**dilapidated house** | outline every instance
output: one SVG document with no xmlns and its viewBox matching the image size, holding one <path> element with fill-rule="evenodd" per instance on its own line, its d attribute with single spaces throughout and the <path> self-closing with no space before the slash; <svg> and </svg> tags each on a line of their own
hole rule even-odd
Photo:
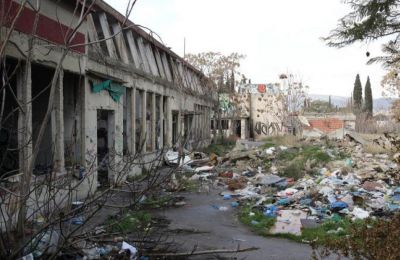
<svg viewBox="0 0 400 260">
<path fill-rule="evenodd" d="M 135 154 L 139 154 L 142 161 L 150 160 L 166 147 L 171 147 L 179 142 L 189 147 L 207 145 L 210 140 L 211 112 L 217 97 L 204 75 L 160 42 L 103 1 L 60 1 L 44 0 L 40 1 L 4 0 L 0 6 L 1 22 L 1 44 L 5 43 L 1 55 L 3 61 L 1 65 L 1 136 L 0 140 L 2 159 L 0 172 L 2 179 L 11 178 L 15 181 L 28 169 L 33 159 L 33 176 L 52 174 L 59 176 L 93 171 L 95 183 L 90 189 L 96 189 L 98 182 L 115 182 L 114 170 L 109 167 Z M 49 109 L 49 119 L 41 132 L 41 125 Z M 33 157 L 38 138 L 42 133 L 43 137 L 39 144 L 37 154 Z M 127 172 L 138 172 L 142 166 L 132 166 Z"/>
<path fill-rule="evenodd" d="M 266 137 L 285 133 L 287 126 L 285 123 L 285 110 L 284 103 L 282 99 L 282 93 L 277 85 L 269 84 L 243 84 L 236 87 L 236 93 L 219 94 L 219 99 L 221 114 L 221 127 L 215 117 L 212 123 L 212 128 L 221 129 L 224 136 L 235 136 L 241 139 L 251 139 L 260 140 Z"/>
</svg>

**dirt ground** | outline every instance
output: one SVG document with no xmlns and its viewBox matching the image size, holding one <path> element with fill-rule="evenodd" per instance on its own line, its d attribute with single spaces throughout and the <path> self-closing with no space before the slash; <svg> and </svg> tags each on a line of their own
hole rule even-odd
<svg viewBox="0 0 400 260">
<path fill-rule="evenodd" d="M 173 233 L 170 235 L 177 243 L 181 244 L 183 250 L 191 250 L 196 245 L 198 250 L 224 249 L 236 249 L 239 243 L 240 248 L 255 247 L 261 248 L 259 250 L 241 253 L 236 255 L 232 254 L 230 255 L 224 254 L 225 257 L 237 257 L 237 259 L 310 259 L 311 255 L 311 248 L 307 245 L 294 242 L 284 239 L 270 237 L 266 238 L 253 233 L 237 219 L 236 209 L 230 206 L 231 201 L 225 200 L 219 194 L 222 190 L 218 188 L 211 188 L 210 192 L 187 192 L 180 194 L 185 196 L 186 205 L 179 208 L 169 208 L 157 212 L 160 216 L 164 216 L 171 221 L 169 229 L 196 230 L 200 232 L 193 233 L 189 232 Z M 202 256 L 200 257 L 193 257 L 190 259 L 219 259 L 214 256 Z M 212 206 L 225 206 L 229 209 L 223 212 Z"/>
</svg>

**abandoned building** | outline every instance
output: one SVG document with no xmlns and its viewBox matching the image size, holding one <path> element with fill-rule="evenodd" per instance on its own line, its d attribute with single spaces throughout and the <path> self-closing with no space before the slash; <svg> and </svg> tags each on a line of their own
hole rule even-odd
<svg viewBox="0 0 400 260">
<path fill-rule="evenodd" d="M 236 87 L 235 93 L 225 94 L 220 94 L 219 99 L 221 112 L 221 127 L 219 126 L 218 121 L 212 122 L 212 129 L 218 130 L 220 127 L 225 137 L 234 136 L 241 139 L 253 139 L 258 140 L 266 137 L 266 136 L 283 134 L 287 129 L 287 125 L 283 122 L 284 114 L 283 102 L 279 98 L 279 90 L 276 85 L 270 84 L 243 84 Z"/>
<path fill-rule="evenodd" d="M 203 146 L 210 142 L 211 115 L 217 96 L 208 83 L 204 75 L 156 39 L 104 2 L 99 0 L 91 7 L 92 1 L 86 1 L 88 14 L 78 27 L 81 8 L 76 8 L 77 1 L 40 1 L 40 10 L 36 11 L 35 1 L 20 1 L 4 0 L 2 15 L 1 39 L 8 39 L 5 50 L 5 62 L 1 67 L 2 78 L 1 89 L 5 91 L 4 108 L 0 139 L 3 163 L 0 172 L 3 177 L 12 175 L 14 180 L 28 168 L 42 122 L 45 117 L 49 102 L 53 103 L 48 123 L 44 129 L 44 135 L 32 170 L 35 177 L 51 173 L 60 176 L 93 171 L 94 191 L 100 182 L 117 182 L 110 166 L 138 153 L 144 161 L 153 159 L 166 147 L 171 147 L 180 142 L 188 148 Z M 132 165 L 128 172 L 140 172 L 140 167 Z M 57 86 L 51 94 L 53 77 Z M 61 61 L 60 74 L 56 74 Z"/>
</svg>

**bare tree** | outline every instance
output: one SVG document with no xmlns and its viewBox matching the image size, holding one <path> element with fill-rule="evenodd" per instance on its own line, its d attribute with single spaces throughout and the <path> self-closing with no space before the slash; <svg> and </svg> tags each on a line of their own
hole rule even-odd
<svg viewBox="0 0 400 260">
<path fill-rule="evenodd" d="M 221 118 L 223 113 L 234 111 L 234 104 L 228 109 L 220 104 L 227 100 L 230 104 L 230 97 L 234 92 L 234 88 L 238 83 L 242 75 L 239 71 L 240 61 L 245 58 L 245 55 L 237 53 L 232 53 L 228 55 L 224 55 L 218 52 L 202 52 L 204 53 L 192 54 L 187 54 L 184 59 L 204 73 L 214 85 L 213 87 L 217 90 L 218 96 L 218 102 L 215 106 L 214 111 L 214 134 L 214 141 L 217 142 L 217 136 L 219 135 L 221 141 L 223 141 L 222 124 Z M 218 127 L 218 134 L 215 132 Z"/>
</svg>

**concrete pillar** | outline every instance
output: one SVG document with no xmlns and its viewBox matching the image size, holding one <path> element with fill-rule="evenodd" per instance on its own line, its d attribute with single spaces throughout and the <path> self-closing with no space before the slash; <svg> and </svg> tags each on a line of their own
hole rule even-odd
<svg viewBox="0 0 400 260">
<path fill-rule="evenodd" d="M 246 119 L 241 119 L 241 134 L 240 138 L 242 139 L 246 139 L 246 127 L 247 129 L 246 124 Z"/>
<path fill-rule="evenodd" d="M 201 131 L 201 137 L 203 141 L 205 139 L 206 127 L 206 122 L 205 118 L 206 116 L 205 107 L 203 106 L 201 106 L 201 127 L 200 125 Z"/>
<path fill-rule="evenodd" d="M 136 151 L 135 149 L 136 137 L 136 89 L 134 86 L 131 90 L 130 101 L 130 112 L 131 110 L 130 117 L 130 134 L 131 132 L 130 141 L 130 145 L 129 150 L 132 156 L 133 155 L 134 155 Z"/>
<path fill-rule="evenodd" d="M 163 149 L 164 145 L 164 98 L 161 94 L 160 99 L 160 132 L 160 144 L 159 148 L 162 149 Z"/>
<path fill-rule="evenodd" d="M 178 110 L 177 123 L 177 140 L 180 142 L 182 142 L 183 131 L 183 127 L 182 122 L 183 121 L 181 117 L 182 117 L 182 113 L 181 110 Z"/>
<path fill-rule="evenodd" d="M 98 180 L 97 175 L 97 110 L 90 107 L 90 100 L 91 86 L 89 82 L 89 79 L 86 75 L 84 78 L 84 86 L 80 88 L 81 104 L 82 131 L 81 132 L 81 164 L 85 169 L 86 175 L 89 177 L 84 181 L 85 189 L 81 191 L 83 191 L 82 197 L 92 194 L 96 191 L 97 187 Z"/>
<path fill-rule="evenodd" d="M 171 147 L 172 145 L 172 113 L 170 105 L 170 98 L 166 96 L 165 98 L 166 106 L 165 105 L 166 109 L 165 113 L 166 115 L 166 130 L 165 128 L 167 138 L 166 142 L 166 146 Z"/>
<path fill-rule="evenodd" d="M 152 115 L 151 120 L 151 147 L 152 151 L 155 151 L 156 149 L 156 141 L 157 137 L 156 128 L 156 94 L 154 93 L 152 93 L 152 97 L 151 112 Z"/>
<path fill-rule="evenodd" d="M 64 74 L 63 70 L 60 70 L 56 86 L 54 100 L 54 105 L 53 109 L 51 113 L 51 123 L 52 141 L 54 148 L 54 168 L 56 172 L 63 172 L 64 170 L 65 159 L 64 156 L 64 127 L 63 104 L 63 80 Z"/>
<path fill-rule="evenodd" d="M 19 162 L 20 172 L 26 172 L 31 160 L 32 154 L 32 112 L 31 93 L 32 89 L 31 72 L 31 64 L 27 63 L 21 67 L 18 71 L 17 82 L 17 97 L 23 109 L 19 114 L 18 119 L 18 145 L 20 149 L 19 154 Z"/>
<path fill-rule="evenodd" d="M 146 152 L 146 144 L 149 140 L 148 134 L 146 132 L 146 124 L 147 106 L 147 91 L 143 90 L 142 97 L 142 131 L 140 140 L 140 144 L 144 144 L 143 145 L 142 149 L 143 153 Z"/>
</svg>

